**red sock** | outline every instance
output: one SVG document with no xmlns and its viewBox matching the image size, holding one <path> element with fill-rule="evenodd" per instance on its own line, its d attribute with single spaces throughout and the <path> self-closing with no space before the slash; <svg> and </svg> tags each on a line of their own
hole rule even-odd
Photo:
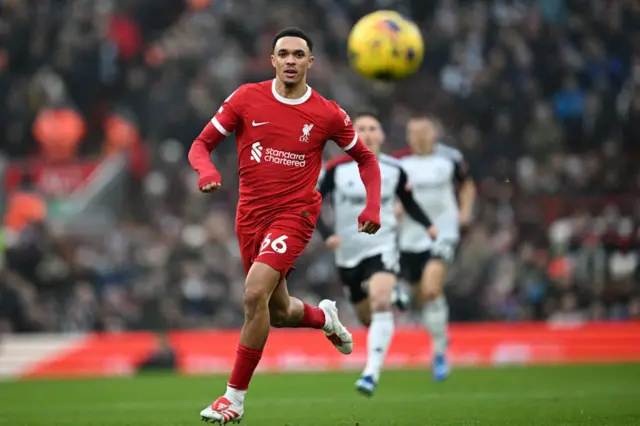
<svg viewBox="0 0 640 426">
<path fill-rule="evenodd" d="M 303 303 L 304 308 L 303 315 L 297 327 L 305 328 L 323 329 L 326 320 L 324 311 L 318 307 L 311 306 L 306 303 Z"/>
<path fill-rule="evenodd" d="M 260 361 L 262 354 L 262 350 L 252 349 L 239 344 L 234 365 L 228 385 L 228 386 L 237 390 L 247 390 L 254 372 Z"/>
</svg>

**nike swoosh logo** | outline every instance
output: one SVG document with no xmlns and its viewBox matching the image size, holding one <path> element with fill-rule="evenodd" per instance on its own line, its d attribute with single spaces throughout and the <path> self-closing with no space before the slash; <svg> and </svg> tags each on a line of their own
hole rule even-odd
<svg viewBox="0 0 640 426">
<path fill-rule="evenodd" d="M 258 122 L 260 123 L 255 122 L 255 119 L 252 123 L 252 126 L 256 127 L 264 125 L 270 123 L 268 122 Z"/>
</svg>

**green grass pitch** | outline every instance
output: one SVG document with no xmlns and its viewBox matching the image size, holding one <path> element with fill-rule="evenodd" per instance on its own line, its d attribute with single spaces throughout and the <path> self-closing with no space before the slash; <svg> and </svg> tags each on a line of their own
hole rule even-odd
<svg viewBox="0 0 640 426">
<path fill-rule="evenodd" d="M 247 399 L 243 426 L 532 426 L 640 426 L 640 364 L 628 365 L 475 369 L 456 369 L 446 383 L 433 383 L 428 371 L 395 371 L 385 373 L 377 394 L 369 399 L 356 394 L 353 388 L 357 373 L 273 374 L 257 374 Z M 226 377 L 182 377 L 174 375 L 159 375 L 120 379 L 8 382 L 0 383 L 0 424 L 15 426 L 146 426 L 175 426 L 200 425 L 199 411 L 223 391 Z"/>
</svg>

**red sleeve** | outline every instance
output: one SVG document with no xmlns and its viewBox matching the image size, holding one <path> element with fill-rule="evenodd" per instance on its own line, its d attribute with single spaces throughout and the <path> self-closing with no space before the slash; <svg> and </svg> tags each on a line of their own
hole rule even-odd
<svg viewBox="0 0 640 426">
<path fill-rule="evenodd" d="M 336 144 L 342 148 L 346 153 L 355 146 L 357 142 L 357 136 L 349 115 L 336 104 L 334 102 L 332 106 L 334 109 L 333 114 L 334 116 L 332 125 L 333 129 L 332 134 L 332 138 Z"/>
<path fill-rule="evenodd" d="M 381 182 L 381 177 L 380 168 L 376 157 L 359 138 L 354 129 L 350 118 L 346 112 L 334 104 L 336 108 L 335 121 L 335 130 L 333 133 L 333 140 L 352 158 L 357 162 L 361 179 L 365 187 L 367 200 L 365 208 L 358 218 L 359 223 L 370 221 L 380 226 Z"/>
<path fill-rule="evenodd" d="M 239 123 L 241 118 L 240 109 L 241 87 L 228 97 L 215 115 L 192 144 L 188 157 L 190 163 L 193 169 L 197 171 L 200 175 L 199 188 L 208 183 L 215 182 L 220 183 L 221 178 L 219 173 L 211 162 L 210 154 L 222 141 L 227 136 L 233 132 Z"/>
<path fill-rule="evenodd" d="M 241 86 L 225 100 L 211 121 L 212 125 L 222 134 L 225 136 L 229 136 L 235 130 L 241 119 L 242 113 L 242 109 L 241 100 L 245 97 L 244 94 L 246 90 L 245 86 Z"/>
</svg>

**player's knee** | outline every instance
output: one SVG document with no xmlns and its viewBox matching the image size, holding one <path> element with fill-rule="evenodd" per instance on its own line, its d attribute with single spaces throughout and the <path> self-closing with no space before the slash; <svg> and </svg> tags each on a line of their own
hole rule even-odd
<svg viewBox="0 0 640 426">
<path fill-rule="evenodd" d="M 440 259 L 432 259 L 427 266 L 421 282 L 421 287 L 422 299 L 426 302 L 430 302 L 435 300 L 442 294 L 444 281 L 446 273 L 446 263 Z"/>
<path fill-rule="evenodd" d="M 386 292 L 380 291 L 369 295 L 370 310 L 372 313 L 379 312 L 386 312 L 392 310 L 392 296 L 391 291 Z"/>
<path fill-rule="evenodd" d="M 370 295 L 370 302 L 371 312 L 385 312 L 391 310 L 392 304 L 392 299 L 391 294 L 386 294 L 381 292 L 375 295 Z"/>
<path fill-rule="evenodd" d="M 442 285 L 434 285 L 433 283 L 429 283 L 423 287 L 423 297 L 424 301 L 428 303 L 433 301 L 437 299 L 442 293 Z"/>
<path fill-rule="evenodd" d="M 245 289 L 243 301 L 244 301 L 245 314 L 248 318 L 252 318 L 256 312 L 262 309 L 266 309 L 268 307 L 268 303 L 269 293 L 265 289 L 257 287 L 248 287 Z"/>
<path fill-rule="evenodd" d="M 440 291 L 433 289 L 426 289 L 424 293 L 424 298 L 427 303 L 435 301 L 440 295 L 441 293 Z"/>
<path fill-rule="evenodd" d="M 385 312 L 390 310 L 392 305 L 392 299 L 393 289 L 396 283 L 396 279 L 393 275 L 384 273 L 386 274 L 378 274 L 373 277 L 369 284 L 369 297 L 371 312 Z"/>
<path fill-rule="evenodd" d="M 244 300 L 245 315 L 246 319 L 250 319 L 254 316 L 256 312 L 268 309 L 270 296 L 280 279 L 280 273 L 268 265 L 260 263 L 254 263 L 249 272 L 245 283 Z"/>
</svg>

